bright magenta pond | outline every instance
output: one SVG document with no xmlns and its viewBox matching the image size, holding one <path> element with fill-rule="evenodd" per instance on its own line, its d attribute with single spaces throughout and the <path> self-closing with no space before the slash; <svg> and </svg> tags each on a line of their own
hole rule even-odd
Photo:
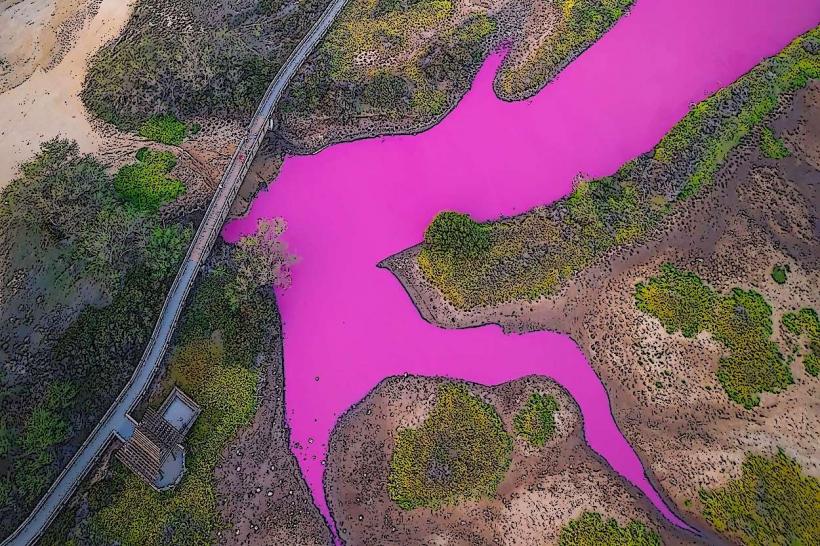
<svg viewBox="0 0 820 546">
<path fill-rule="evenodd" d="M 646 478 L 640 461 L 613 421 L 606 391 L 575 343 L 566 336 L 548 332 L 506 336 L 496 325 L 464 330 L 443 330 L 424 321 L 396 279 L 376 263 L 420 241 L 426 226 L 440 210 L 459 210 L 481 220 L 519 213 L 567 195 L 578 172 L 597 177 L 614 172 L 623 163 L 652 148 L 691 105 L 734 80 L 820 21 L 820 3 L 813 0 L 639 0 L 630 14 L 532 100 L 508 104 L 495 97 L 490 86 L 501 57 L 495 54 L 484 64 L 467 96 L 439 125 L 419 135 L 376 138 L 332 146 L 316 155 L 287 157 L 276 181 L 256 198 L 247 216 L 229 223 L 222 234 L 229 243 L 255 230 L 258 219 L 283 216 L 289 225 L 285 238 L 300 260 L 293 270 L 293 286 L 279 295 L 284 331 L 285 397 L 287 419 L 292 431 L 292 447 L 319 509 L 330 520 L 322 485 L 323 466 L 329 435 L 338 417 L 362 398 L 383 378 L 403 373 L 446 376 L 491 385 L 533 374 L 551 377 L 566 388 L 582 407 L 587 441 L 614 469 L 641 489 L 671 521 L 682 524 L 663 503 Z"/>
</svg>

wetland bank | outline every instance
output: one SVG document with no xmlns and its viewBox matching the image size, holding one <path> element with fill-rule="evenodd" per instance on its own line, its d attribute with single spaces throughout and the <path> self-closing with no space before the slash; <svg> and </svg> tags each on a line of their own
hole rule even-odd
<svg viewBox="0 0 820 546">
<path fill-rule="evenodd" d="M 502 56 L 495 53 L 480 70 L 469 93 L 441 123 L 419 135 L 375 138 L 332 146 L 313 156 L 287 157 L 275 182 L 256 198 L 247 216 L 228 225 L 223 234 L 229 243 L 254 231 L 259 219 L 282 215 L 290 226 L 284 238 L 301 260 L 293 267 L 294 285 L 278 295 L 283 320 L 286 416 L 292 431 L 291 446 L 320 510 L 329 518 L 322 482 L 328 439 L 338 418 L 385 377 L 406 374 L 450 377 L 487 385 L 500 384 L 532 374 L 548 376 L 566 388 L 582 409 L 585 439 L 618 472 L 642 490 L 669 519 L 677 521 L 650 484 L 639 459 L 614 422 L 604 386 L 572 339 L 551 331 L 508 336 L 497 326 L 456 330 L 440 328 L 424 321 L 395 277 L 376 266 L 386 258 L 418 243 L 428 223 L 440 210 L 459 210 L 481 221 L 517 214 L 568 195 L 578 173 L 602 177 L 650 148 L 697 102 L 733 81 L 817 22 L 811 2 L 794 1 L 788 10 L 773 2 L 755 2 L 740 19 L 731 7 L 705 2 L 637 3 L 631 13 L 533 99 L 515 103 L 501 102 L 492 92 L 492 82 Z"/>
</svg>

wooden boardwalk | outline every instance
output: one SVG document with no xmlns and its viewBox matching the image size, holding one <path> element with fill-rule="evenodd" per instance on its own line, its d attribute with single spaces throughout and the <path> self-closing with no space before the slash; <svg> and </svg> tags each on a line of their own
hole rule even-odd
<svg viewBox="0 0 820 546">
<path fill-rule="evenodd" d="M 219 234 L 244 178 L 270 126 L 272 114 L 288 84 L 309 53 L 315 48 L 348 0 L 332 0 L 325 11 L 292 53 L 273 80 L 249 125 L 247 133 L 234 152 L 167 296 L 153 333 L 141 360 L 129 381 L 112 405 L 24 522 L 8 537 L 3 541 L 2 546 L 30 545 L 40 537 L 112 439 L 125 431 L 132 430 L 127 414 L 143 396 L 163 358 L 191 287 L 201 266 L 207 258 Z"/>
</svg>

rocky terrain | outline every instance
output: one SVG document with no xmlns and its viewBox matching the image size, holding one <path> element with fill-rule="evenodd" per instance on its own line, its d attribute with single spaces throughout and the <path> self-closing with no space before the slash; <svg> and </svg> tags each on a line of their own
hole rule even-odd
<svg viewBox="0 0 820 546">
<path fill-rule="evenodd" d="M 411 249 L 384 263 L 400 278 L 427 320 L 450 328 L 497 322 L 510 331 L 550 329 L 567 333 L 577 342 L 608 389 L 615 419 L 651 475 L 687 520 L 705 528 L 699 491 L 720 487 L 740 475 L 740 467 L 748 453 L 770 455 L 780 449 L 796 460 L 806 475 L 820 477 L 820 463 L 816 450 L 820 394 L 818 379 L 807 373 L 799 357 L 784 342 L 780 319 L 787 312 L 820 306 L 820 258 L 818 210 L 820 183 L 820 85 L 816 81 L 784 100 L 769 124 L 774 134 L 783 141 L 790 155 L 773 159 L 761 153 L 761 136 L 750 135 L 732 152 L 709 189 L 677 206 L 665 220 L 635 243 L 619 246 L 571 278 L 558 293 L 533 302 L 519 301 L 461 311 L 452 306 L 421 276 L 415 258 L 419 249 Z M 761 293 L 772 307 L 773 338 L 789 361 L 794 383 L 778 394 L 762 393 L 759 406 L 747 410 L 730 400 L 718 381 L 716 371 L 725 350 L 706 334 L 691 338 L 667 332 L 658 320 L 640 311 L 635 302 L 635 284 L 657 275 L 664 262 L 694 273 L 723 294 L 736 287 Z M 777 264 L 788 264 L 790 274 L 783 285 L 774 281 L 771 272 Z"/>
<path fill-rule="evenodd" d="M 463 501 L 436 509 L 419 508 L 404 510 L 391 499 L 386 487 L 397 430 L 418 427 L 430 413 L 438 386 L 447 382 L 441 378 L 403 376 L 385 379 L 367 396 L 340 419 L 332 434 L 325 481 L 328 500 L 341 538 L 348 544 L 440 544 L 556 544 L 562 526 L 586 512 L 597 512 L 624 525 L 633 520 L 641 522 L 658 533 L 665 545 L 700 543 L 695 537 L 667 523 L 639 491 L 621 478 L 587 446 L 584 440 L 580 411 L 572 398 L 550 379 L 533 376 L 494 387 L 467 384 L 469 392 L 492 405 L 499 413 L 506 431 L 514 431 L 514 418 L 533 393 L 553 396 L 559 409 L 554 414 L 555 432 L 543 446 L 532 445 L 522 436 L 514 436 L 511 463 L 494 496 L 475 501 Z"/>
</svg>

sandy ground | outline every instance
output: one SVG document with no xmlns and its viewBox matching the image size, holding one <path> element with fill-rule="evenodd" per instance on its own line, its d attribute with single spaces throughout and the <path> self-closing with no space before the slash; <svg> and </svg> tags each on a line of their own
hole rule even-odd
<svg viewBox="0 0 820 546">
<path fill-rule="evenodd" d="M 65 0 L 58 2 L 51 0 L 0 0 L 0 26 L 3 30 L 0 40 L 0 93 L 19 84 L 31 75 L 37 67 L 47 68 L 60 59 L 65 50 L 64 46 L 70 41 L 70 35 L 82 25 L 87 17 L 92 17 L 99 4 L 99 0 Z"/>
<path fill-rule="evenodd" d="M 434 405 L 436 389 L 443 379 L 405 376 L 385 379 L 363 400 L 341 418 L 333 433 L 325 483 L 329 502 L 342 537 L 347 544 L 467 544 L 476 545 L 491 544 L 514 545 L 554 544 L 563 525 L 587 511 L 596 511 L 625 525 L 631 520 L 640 521 L 660 534 L 665 545 L 699 543 L 695 538 L 670 526 L 638 491 L 613 472 L 584 442 L 580 411 L 572 398 L 552 380 L 533 376 L 494 387 L 466 384 L 469 391 L 495 406 L 508 432 L 513 431 L 513 417 L 534 392 L 552 395 L 558 403 L 555 435 L 542 447 L 531 446 L 523 438 L 515 437 L 511 464 L 494 497 L 476 501 L 465 501 L 433 511 L 422 508 L 404 511 L 390 499 L 386 487 L 390 461 L 397 429 L 420 426 Z"/>
<path fill-rule="evenodd" d="M 704 333 L 694 339 L 668 334 L 657 320 L 639 311 L 634 302 L 634 285 L 658 273 L 661 263 L 671 262 L 698 275 L 723 294 L 735 287 L 758 290 L 773 307 L 774 341 L 789 355 L 778 328 L 783 313 L 803 307 L 820 308 L 820 225 L 817 220 L 820 188 L 820 83 L 815 82 L 798 94 L 770 126 L 792 150 L 792 157 L 776 161 L 763 157 L 752 142 L 734 152 L 711 189 L 680 207 L 642 243 L 616 249 L 593 266 L 575 276 L 560 294 L 533 303 L 517 302 L 460 314 L 447 304 L 417 273 L 414 248 L 385 262 L 403 282 L 424 316 L 433 323 L 463 326 L 495 322 L 512 331 L 552 329 L 567 333 L 578 343 L 607 388 L 617 423 L 641 458 L 650 475 L 687 520 L 703 528 L 698 490 L 720 486 L 739 475 L 742 461 L 748 452 L 771 454 L 779 447 L 797 460 L 808 475 L 820 476 L 817 442 L 820 433 L 820 379 L 809 377 L 799 356 L 791 366 L 795 383 L 780 394 L 762 394 L 760 406 L 748 411 L 730 401 L 715 377 L 723 347 Z M 789 264 L 791 272 L 785 285 L 776 285 L 769 274 L 775 264 Z"/>
<path fill-rule="evenodd" d="M 19 163 L 26 160 L 36 153 L 41 143 L 58 135 L 76 140 L 83 152 L 97 152 L 103 143 L 110 147 L 112 135 L 99 133 L 92 127 L 79 96 L 86 71 L 87 61 L 102 45 L 119 34 L 130 15 L 131 2 L 126 0 L 102 0 L 94 16 L 78 30 L 71 46 L 56 65 L 47 70 L 51 53 L 34 63 L 34 72 L 19 85 L 0 94 L 0 188 L 5 187 L 16 174 Z M 12 15 L 11 10 L 29 9 L 31 17 L 40 22 L 42 32 L 25 34 L 15 31 L 14 37 L 22 48 L 36 39 L 32 34 L 40 35 L 39 49 L 51 51 L 57 46 L 59 25 L 54 27 L 54 18 L 45 14 L 53 11 L 52 0 L 26 1 L 7 7 L 5 0 L 0 6 L 8 8 L 0 14 L 0 28 L 18 28 L 17 22 L 24 20 L 21 14 Z M 67 3 L 81 9 L 79 0 Z M 65 9 L 61 3 L 57 11 Z M 47 42 L 56 44 L 48 47 Z"/>
</svg>

